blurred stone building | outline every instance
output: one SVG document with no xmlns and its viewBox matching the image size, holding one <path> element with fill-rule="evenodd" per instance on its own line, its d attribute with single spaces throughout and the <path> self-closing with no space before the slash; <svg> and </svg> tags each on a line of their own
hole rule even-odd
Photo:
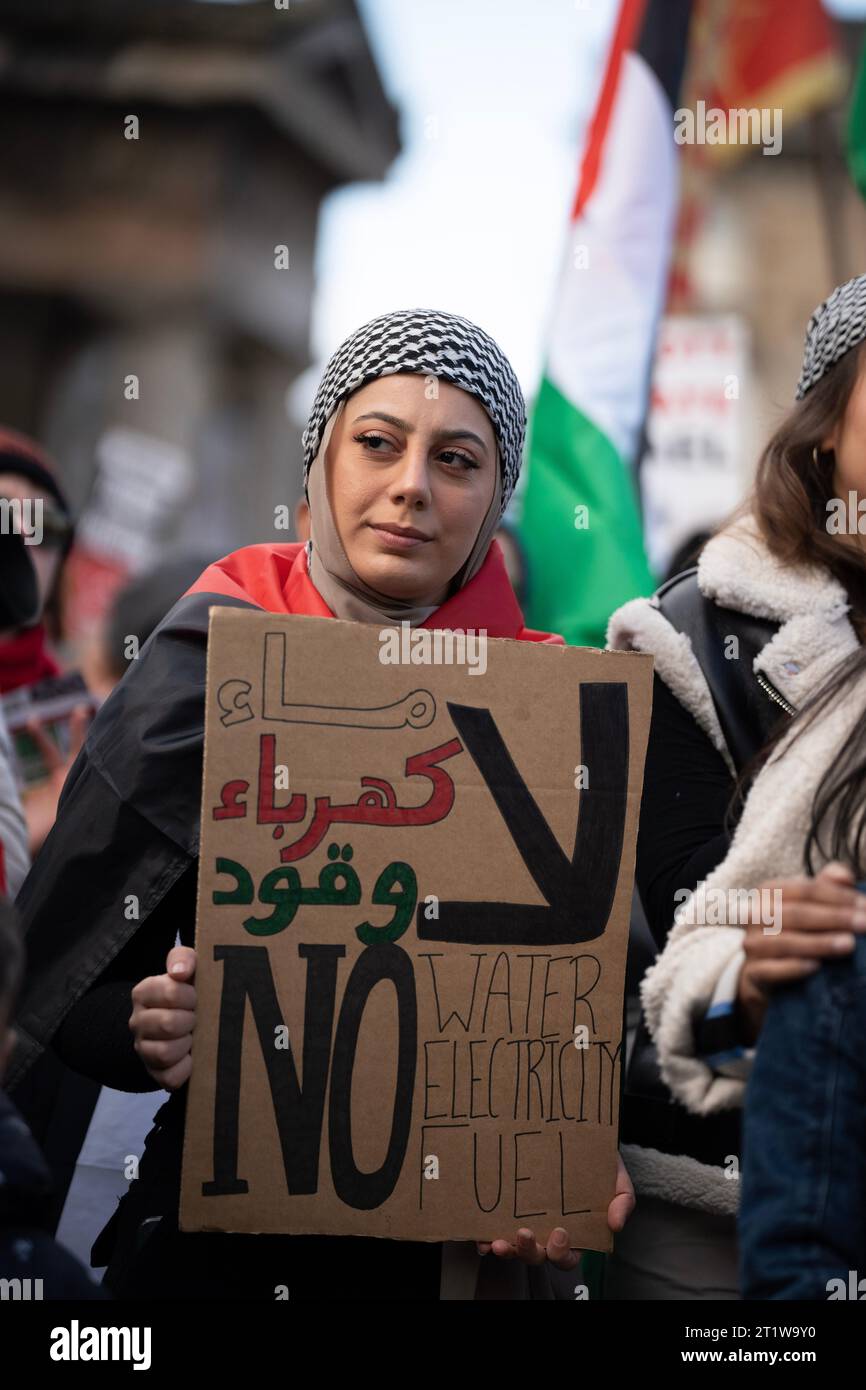
<svg viewBox="0 0 866 1390">
<path fill-rule="evenodd" d="M 764 98 L 733 103 L 781 111 L 779 153 L 765 154 L 757 144 L 717 149 L 712 159 L 692 144 L 682 148 L 680 235 L 670 311 L 660 334 L 660 347 L 691 342 L 696 362 L 685 351 L 666 365 L 659 351 L 648 431 L 650 443 L 640 474 L 649 552 L 659 578 L 684 564 L 691 543 L 723 522 L 749 489 L 760 452 L 792 404 L 801 366 L 806 325 L 814 308 L 837 284 L 866 271 L 866 206 L 853 183 L 845 157 L 852 84 L 863 52 L 863 22 L 829 23 L 833 47 L 832 63 L 792 84 L 769 87 Z M 710 43 L 702 53 L 698 45 L 692 86 L 683 93 L 683 106 L 694 109 L 696 98 L 708 95 L 703 82 L 714 74 L 717 56 Z M 702 0 L 707 14 L 735 5 L 737 0 Z M 715 358 L 710 348 L 714 339 L 727 341 Z M 736 396 L 727 396 L 729 381 L 736 380 Z M 709 403 L 702 409 L 700 392 L 705 391 Z"/>
<path fill-rule="evenodd" d="M 791 404 L 801 365 L 805 329 L 812 310 L 839 283 L 866 270 L 866 206 L 852 183 L 845 159 L 846 129 L 852 84 L 862 49 L 866 27 L 861 21 L 833 25 L 846 78 L 834 102 L 785 123 L 782 150 L 777 156 L 765 157 L 758 148 L 748 151 L 714 179 L 707 201 L 706 216 L 692 256 L 693 311 L 738 313 L 748 327 L 753 352 L 748 445 L 741 461 L 743 482 L 750 481 L 757 450 Z"/>
<path fill-rule="evenodd" d="M 194 547 L 216 555 L 257 540 L 274 539 L 274 507 L 293 503 L 301 487 L 301 441 L 284 408 L 287 387 L 308 364 L 317 220 L 322 199 L 340 184 L 382 178 L 399 151 L 397 114 L 386 97 L 353 0 L 260 0 L 231 4 L 195 0 L 4 0 L 0 10 L 0 91 L 4 153 L 0 166 L 0 420 L 38 436 L 53 451 L 82 524 L 74 626 L 87 628 L 124 571 L 142 569 L 166 553 Z"/>
</svg>

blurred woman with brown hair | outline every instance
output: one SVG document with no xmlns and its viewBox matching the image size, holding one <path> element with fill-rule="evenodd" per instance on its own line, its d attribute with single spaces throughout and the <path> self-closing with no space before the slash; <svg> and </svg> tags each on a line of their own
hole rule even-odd
<svg viewBox="0 0 866 1390">
<path fill-rule="evenodd" d="M 866 275 L 836 290 L 810 319 L 796 404 L 769 442 L 759 462 L 754 488 L 744 508 L 704 546 L 696 568 L 668 582 L 653 599 L 636 599 L 613 614 L 609 630 L 610 646 L 653 652 L 657 667 L 637 855 L 637 882 L 660 954 L 640 987 L 647 1028 L 639 1028 L 625 1088 L 623 1152 L 640 1199 L 636 1216 L 617 1243 L 609 1268 L 608 1297 L 737 1298 L 736 1223 L 743 1091 L 771 990 L 814 972 L 823 960 L 850 955 L 866 918 L 850 867 L 816 858 L 811 876 L 802 857 L 816 786 L 862 718 L 864 681 L 854 682 L 795 743 L 789 743 L 789 722 L 856 651 L 866 632 L 866 517 L 859 518 L 861 495 L 866 512 Z"/>
</svg>

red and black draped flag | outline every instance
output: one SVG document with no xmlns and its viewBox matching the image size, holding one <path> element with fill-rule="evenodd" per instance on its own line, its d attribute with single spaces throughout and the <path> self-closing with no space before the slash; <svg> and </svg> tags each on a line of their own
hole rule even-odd
<svg viewBox="0 0 866 1390">
<path fill-rule="evenodd" d="M 209 609 L 215 605 L 326 617 L 333 616 L 309 578 L 302 544 L 249 546 L 211 565 L 163 619 L 96 716 L 64 786 L 54 826 L 16 899 L 26 933 L 27 974 L 15 1021 L 19 1040 L 6 1077 L 12 1088 L 49 1043 L 68 1010 L 93 983 L 198 859 Z M 432 614 L 423 626 L 487 631 L 488 635 L 526 640 L 561 641 L 526 629 L 496 541 L 477 575 Z M 133 896 L 137 905 L 134 916 L 124 909 Z"/>
</svg>

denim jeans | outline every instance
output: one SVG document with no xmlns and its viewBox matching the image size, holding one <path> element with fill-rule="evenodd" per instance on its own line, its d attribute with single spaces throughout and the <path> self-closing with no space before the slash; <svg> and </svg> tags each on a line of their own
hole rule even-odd
<svg viewBox="0 0 866 1390">
<path fill-rule="evenodd" d="M 866 1298 L 866 939 L 857 936 L 854 953 L 844 959 L 827 963 L 807 979 L 778 991 L 769 1004 L 745 1098 L 740 1224 L 740 1269 L 743 1298 L 827 1300 L 830 1279 L 855 1288 L 862 1277 L 861 1295 Z"/>
</svg>

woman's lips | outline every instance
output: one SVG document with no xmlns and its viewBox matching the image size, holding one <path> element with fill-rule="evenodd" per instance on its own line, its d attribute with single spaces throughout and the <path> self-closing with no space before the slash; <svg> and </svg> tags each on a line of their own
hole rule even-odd
<svg viewBox="0 0 866 1390">
<path fill-rule="evenodd" d="M 430 538 L 388 530 L 376 525 L 370 526 L 382 544 L 388 548 L 405 552 L 422 546 L 427 543 Z"/>
</svg>

